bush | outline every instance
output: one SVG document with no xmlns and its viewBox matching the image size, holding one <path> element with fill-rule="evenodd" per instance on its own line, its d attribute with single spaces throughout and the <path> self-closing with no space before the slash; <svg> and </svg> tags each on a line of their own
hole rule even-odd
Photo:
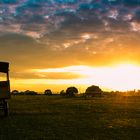
<svg viewBox="0 0 140 140">
<path fill-rule="evenodd" d="M 100 86 L 91 85 L 93 86 L 88 87 L 85 92 L 85 97 L 90 97 L 101 96 L 102 92 L 102 90 L 98 87 Z"/>
<path fill-rule="evenodd" d="M 37 95 L 37 92 L 28 90 L 27 89 L 24 93 L 24 95 Z"/>
<path fill-rule="evenodd" d="M 66 92 L 63 90 L 61 91 L 60 92 L 60 96 L 66 96 Z"/>
<path fill-rule="evenodd" d="M 70 97 L 74 97 L 78 92 L 78 89 L 75 87 L 69 87 L 68 89 L 67 87 L 66 94 L 66 95 Z"/>
<path fill-rule="evenodd" d="M 52 95 L 52 91 L 49 89 L 48 89 L 44 91 L 44 94 L 50 96 Z"/>
</svg>

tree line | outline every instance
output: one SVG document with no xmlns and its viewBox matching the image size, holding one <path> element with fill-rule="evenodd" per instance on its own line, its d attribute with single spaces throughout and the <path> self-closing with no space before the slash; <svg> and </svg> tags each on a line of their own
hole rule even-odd
<svg viewBox="0 0 140 140">
<path fill-rule="evenodd" d="M 100 96 L 102 92 L 101 88 L 98 86 L 93 85 L 89 87 L 88 87 L 83 94 L 87 96 Z M 77 88 L 73 86 L 69 87 L 66 89 L 66 92 L 65 90 L 61 90 L 59 94 L 59 95 L 64 96 L 73 97 L 77 96 L 78 92 L 79 94 L 78 88 Z M 18 90 L 14 90 L 10 93 L 13 95 L 38 95 L 38 94 L 37 92 L 28 90 L 20 92 Z M 50 96 L 53 95 L 53 91 L 52 93 L 51 89 L 46 89 L 43 94 L 46 95 Z"/>
<path fill-rule="evenodd" d="M 91 86 L 90 86 L 86 89 L 84 93 L 80 93 L 80 95 L 84 96 L 85 98 L 90 97 L 96 97 L 109 96 L 107 95 L 112 96 L 120 95 L 129 96 L 140 96 L 140 90 L 135 90 L 123 92 L 118 91 L 114 91 L 106 92 L 102 90 L 99 86 L 93 85 Z M 61 90 L 57 95 L 64 96 L 69 97 L 77 97 L 75 96 L 79 95 L 79 93 L 78 88 L 77 88 L 73 86 L 69 87 L 65 90 L 67 91 L 64 90 Z M 21 92 L 17 90 L 13 90 L 11 93 L 11 95 L 36 95 L 40 94 L 35 91 L 28 90 L 24 91 Z M 46 89 L 43 93 L 43 95 L 51 96 L 56 94 L 53 93 L 51 89 Z"/>
</svg>

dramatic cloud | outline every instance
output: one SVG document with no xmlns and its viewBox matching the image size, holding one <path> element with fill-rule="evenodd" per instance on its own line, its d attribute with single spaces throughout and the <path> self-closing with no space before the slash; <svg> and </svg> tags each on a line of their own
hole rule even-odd
<svg viewBox="0 0 140 140">
<path fill-rule="evenodd" d="M 52 68 L 73 65 L 108 65 L 111 63 L 124 60 L 131 60 L 139 63 L 140 58 L 138 53 L 140 50 L 140 43 L 139 39 L 140 33 L 140 0 L 69 0 L 0 0 L 0 61 L 10 61 L 14 72 L 28 69 L 43 68 Z M 21 77 L 29 77 L 26 74 Z M 16 78 L 16 73 L 12 75 Z M 53 78 L 51 74 L 48 76 Z M 32 75 L 32 77 L 36 77 L 36 75 Z M 63 78 L 63 75 L 59 76 Z"/>
</svg>

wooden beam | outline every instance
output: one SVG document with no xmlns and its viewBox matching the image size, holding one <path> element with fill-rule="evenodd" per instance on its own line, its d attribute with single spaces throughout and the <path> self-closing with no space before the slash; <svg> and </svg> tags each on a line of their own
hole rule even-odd
<svg viewBox="0 0 140 140">
<path fill-rule="evenodd" d="M 0 72 L 7 73 L 8 73 L 9 69 L 9 63 L 7 62 L 0 62 Z"/>
</svg>

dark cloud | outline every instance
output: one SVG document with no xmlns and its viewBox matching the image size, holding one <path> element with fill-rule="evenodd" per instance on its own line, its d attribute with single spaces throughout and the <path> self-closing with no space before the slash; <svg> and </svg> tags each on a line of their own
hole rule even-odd
<svg viewBox="0 0 140 140">
<path fill-rule="evenodd" d="M 102 0 L 102 4 L 103 3 L 108 5 L 109 3 L 112 7 L 114 5 L 115 6 L 121 4 L 125 4 L 123 5 L 131 7 L 135 6 L 139 6 L 140 5 L 140 1 L 138 0 Z"/>
<path fill-rule="evenodd" d="M 121 31 L 121 33 L 123 28 L 123 32 L 128 31 L 129 31 L 130 27 L 130 24 L 128 22 L 121 20 L 123 21 L 113 19 L 109 19 L 106 21 L 108 21 L 110 28 L 112 31 Z"/>
<path fill-rule="evenodd" d="M 139 1 L 137 0 L 123 0 L 125 1 L 119 0 L 86 0 L 88 1 L 80 0 L 26 0 L 17 0 L 19 1 L 13 0 L 2 0 L 4 1 L 0 1 L 1 2 L 0 15 L 1 13 L 0 24 L 1 25 L 11 32 L 12 29 L 9 26 L 17 24 L 19 25 L 19 30 L 15 31 L 13 28 L 13 32 L 19 33 L 22 32 L 23 34 L 31 36 L 35 38 L 37 37 L 27 33 L 26 31 L 34 31 L 37 35 L 38 33 L 38 38 L 42 37 L 43 36 L 47 33 L 49 33 L 60 30 L 73 30 L 78 30 L 80 29 L 82 33 L 83 32 L 88 31 L 95 32 L 95 30 L 102 30 L 104 29 L 103 20 L 105 19 L 112 18 L 120 20 L 120 24 L 118 24 L 118 28 L 120 25 L 120 29 L 124 27 L 125 23 L 122 24 L 122 21 L 127 14 L 131 14 L 132 13 L 132 9 L 127 7 L 129 6 L 127 5 L 139 5 Z M 136 20 L 140 19 L 139 18 L 139 14 L 137 10 L 135 17 Z M 114 12 L 113 14 L 113 7 L 119 13 L 116 16 Z M 7 6 L 2 5 L 7 2 Z M 110 24 L 110 26 L 114 26 L 114 24 Z M 124 9 L 126 10 L 121 10 Z"/>
<path fill-rule="evenodd" d="M 13 4 L 17 3 L 18 0 L 0 0 L 0 3 L 3 4 Z"/>
<path fill-rule="evenodd" d="M 140 6 L 140 1 L 138 0 L 125 0 L 123 1 L 124 5 L 132 7 L 134 6 L 138 7 L 136 6 Z"/>
<path fill-rule="evenodd" d="M 2 59 L 10 61 L 14 63 L 15 67 L 19 67 L 18 66 L 22 68 L 25 67 L 27 68 L 28 66 L 31 67 L 31 64 L 36 65 L 36 61 L 38 60 L 39 61 L 40 56 L 45 53 L 44 51 L 44 48 L 37 44 L 36 41 L 29 37 L 16 34 L 5 34 L 0 36 L 0 56 L 2 61 Z M 45 49 L 45 50 L 47 53 L 47 49 Z M 39 66 L 40 63 L 37 62 Z"/>
<path fill-rule="evenodd" d="M 140 22 L 140 10 L 137 10 L 135 13 L 134 18 L 133 16 L 133 21 Z"/>
<path fill-rule="evenodd" d="M 96 1 L 89 3 L 83 3 L 79 5 L 78 10 L 100 10 L 98 9 L 103 10 L 104 9 L 103 5 L 102 5 L 98 2 L 94 2 Z"/>
<path fill-rule="evenodd" d="M 122 0 L 102 0 L 102 3 L 106 4 L 117 5 L 122 3 L 124 1 Z"/>
<path fill-rule="evenodd" d="M 36 68 L 42 68 L 55 67 L 66 66 L 70 64 L 76 64 L 77 62 L 76 56 L 77 58 L 76 51 L 74 54 L 68 51 L 53 51 L 52 45 L 51 47 L 50 47 L 36 42 L 36 41 L 29 37 L 16 34 L 5 34 L 0 36 L 0 59 L 4 61 L 10 61 L 13 69 L 16 71 L 16 69 L 19 70 L 19 69 L 22 70 Z"/>
<path fill-rule="evenodd" d="M 15 71 L 20 69 L 21 70 L 36 68 L 61 67 L 71 65 L 81 65 L 85 64 L 96 65 L 105 65 L 114 61 L 118 59 L 134 59 L 138 60 L 139 45 L 140 23 L 139 25 L 140 17 L 139 7 L 140 1 L 136 0 L 64 0 L 1 0 L 0 3 L 0 59 L 4 61 L 10 61 L 12 64 L 12 69 Z M 121 58 L 117 58 L 120 54 Z M 33 77 L 37 75 L 32 75 Z"/>
</svg>

